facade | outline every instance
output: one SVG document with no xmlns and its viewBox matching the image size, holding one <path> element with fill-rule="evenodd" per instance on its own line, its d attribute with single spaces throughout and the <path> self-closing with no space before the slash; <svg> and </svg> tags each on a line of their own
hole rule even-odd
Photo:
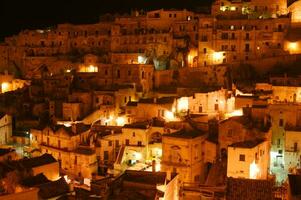
<svg viewBox="0 0 301 200">
<path fill-rule="evenodd" d="M 228 147 L 228 154 L 227 177 L 237 178 L 258 179 L 262 179 L 266 180 L 268 176 L 269 157 L 269 153 L 270 145 L 268 141 L 258 140 L 251 141 L 245 141 L 233 144 Z"/>
<path fill-rule="evenodd" d="M 233 144 L 245 141 L 252 140 L 256 138 L 258 139 L 262 139 L 267 138 L 265 139 L 270 140 L 271 134 L 271 130 L 270 130 L 268 125 L 263 125 L 260 123 L 256 125 L 255 123 L 252 123 L 252 119 L 245 116 L 239 116 L 237 117 L 232 117 L 228 119 L 221 121 L 218 128 L 219 130 L 218 134 L 219 150 L 221 154 L 222 155 L 223 155 L 227 152 L 227 148 Z"/>
<path fill-rule="evenodd" d="M 0 115 L 0 135 L 1 133 L 0 140 L 0 144 L 3 145 L 10 143 L 12 135 L 12 116 L 5 114 Z"/>
<path fill-rule="evenodd" d="M 70 127 L 66 127 L 62 125 L 53 128 L 47 127 L 41 130 L 31 129 L 32 139 L 32 145 L 39 149 L 40 149 L 41 153 L 48 153 L 52 155 L 59 161 L 61 169 L 65 171 L 71 175 L 76 177 L 80 177 L 91 178 L 93 173 L 97 172 L 97 163 L 95 151 L 88 146 L 88 147 L 80 145 L 84 144 L 89 133 L 88 128 L 82 124 L 76 124 Z"/>
<path fill-rule="evenodd" d="M 202 153 L 202 144 L 204 143 L 206 136 L 196 131 L 182 130 L 172 134 L 164 135 L 162 141 L 162 153 L 163 151 L 161 166 L 162 171 L 167 172 L 168 174 L 179 173 L 179 181 L 190 183 L 202 183 L 204 180 L 204 168 L 205 164 L 204 161 L 204 157 Z"/>
</svg>

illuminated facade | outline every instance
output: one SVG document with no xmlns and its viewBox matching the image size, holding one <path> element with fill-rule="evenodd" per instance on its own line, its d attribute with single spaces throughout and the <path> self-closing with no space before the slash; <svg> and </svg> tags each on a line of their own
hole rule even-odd
<svg viewBox="0 0 301 200">
<path fill-rule="evenodd" d="M 239 178 L 256 179 L 267 179 L 268 175 L 269 159 L 269 141 L 256 140 L 254 141 L 245 141 L 233 144 L 228 147 L 228 154 L 227 177 Z"/>
<path fill-rule="evenodd" d="M 12 135 L 12 125 L 13 127 L 12 122 L 12 116 L 5 114 L 0 114 L 0 136 L 1 134 L 0 141 L 0 145 L 5 145 L 9 143 L 10 143 Z"/>
<path fill-rule="evenodd" d="M 84 143 L 88 137 L 89 132 L 87 127 L 81 124 L 75 124 L 70 127 L 66 127 L 62 125 L 54 128 L 46 127 L 40 130 L 36 129 L 31 129 L 31 143 L 33 147 L 40 149 L 41 153 L 48 153 L 58 160 L 60 164 L 60 168 L 68 174 L 72 176 L 78 177 L 91 178 L 93 173 L 97 173 L 97 164 L 96 155 L 94 150 L 88 147 L 79 145 Z"/>
<path fill-rule="evenodd" d="M 205 164 L 204 160 L 204 156 L 202 153 L 202 145 L 206 138 L 206 136 L 194 131 L 184 130 L 171 134 L 163 135 L 162 146 L 163 152 L 161 166 L 162 171 L 169 173 L 167 174 L 178 173 L 179 175 L 179 180 L 183 182 L 192 183 L 200 183 L 204 181 L 204 168 Z"/>
</svg>

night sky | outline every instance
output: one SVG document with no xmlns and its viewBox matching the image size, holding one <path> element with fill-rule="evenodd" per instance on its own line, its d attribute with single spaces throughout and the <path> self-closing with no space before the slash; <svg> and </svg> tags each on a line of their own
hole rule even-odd
<svg viewBox="0 0 301 200">
<path fill-rule="evenodd" d="M 99 15 L 110 12 L 126 13 L 135 8 L 147 10 L 162 8 L 186 8 L 196 10 L 201 7 L 208 6 L 210 5 L 212 0 L 0 0 L 0 22 L 1 26 L 0 31 L 0 39 L 8 35 L 18 33 L 20 30 L 28 28 L 39 28 L 48 27 L 55 24 L 68 22 L 77 24 L 84 23 L 92 23 L 97 22 Z"/>
</svg>

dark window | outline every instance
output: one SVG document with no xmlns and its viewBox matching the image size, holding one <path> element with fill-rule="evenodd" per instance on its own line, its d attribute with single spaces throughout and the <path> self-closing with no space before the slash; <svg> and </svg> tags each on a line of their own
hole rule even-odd
<svg viewBox="0 0 301 200">
<path fill-rule="evenodd" d="M 74 164 L 77 165 L 77 156 L 75 156 Z"/>
<path fill-rule="evenodd" d="M 129 145 L 129 139 L 126 139 L 126 145 Z"/>
<path fill-rule="evenodd" d="M 199 113 L 202 113 L 202 106 L 199 106 Z"/>
<path fill-rule="evenodd" d="M 245 51 L 248 52 L 250 51 L 250 45 L 249 44 L 245 44 Z"/>
<path fill-rule="evenodd" d="M 297 152 L 298 148 L 298 143 L 296 141 L 294 144 L 294 152 Z"/>
<path fill-rule="evenodd" d="M 245 155 L 244 154 L 240 154 L 239 157 L 239 161 L 245 161 Z"/>
<path fill-rule="evenodd" d="M 142 146 L 142 142 L 140 141 L 138 141 L 138 146 Z"/>
<path fill-rule="evenodd" d="M 215 104 L 215 111 L 218 111 L 219 109 L 219 105 L 217 104 Z"/>
<path fill-rule="evenodd" d="M 108 144 L 110 146 L 112 146 L 112 141 L 109 141 Z"/>
<path fill-rule="evenodd" d="M 104 160 L 108 160 L 109 159 L 109 155 L 108 151 L 104 151 Z"/>
<path fill-rule="evenodd" d="M 283 127 L 284 121 L 283 123 L 283 119 L 280 119 L 279 122 L 279 127 Z"/>
</svg>

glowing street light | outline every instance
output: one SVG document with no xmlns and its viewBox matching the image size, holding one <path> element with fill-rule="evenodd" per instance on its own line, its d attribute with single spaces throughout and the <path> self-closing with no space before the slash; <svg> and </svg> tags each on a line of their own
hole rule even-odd
<svg viewBox="0 0 301 200">
<path fill-rule="evenodd" d="M 1 89 L 2 93 L 4 93 L 10 91 L 10 84 L 7 82 L 3 82 L 1 85 Z"/>
</svg>

